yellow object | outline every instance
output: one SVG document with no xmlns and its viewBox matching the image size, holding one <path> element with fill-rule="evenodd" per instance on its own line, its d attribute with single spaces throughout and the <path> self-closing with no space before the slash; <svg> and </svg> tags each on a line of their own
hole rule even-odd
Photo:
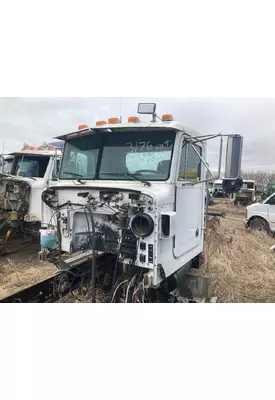
<svg viewBox="0 0 275 400">
<path fill-rule="evenodd" d="M 10 218 L 11 221 L 17 221 L 18 218 L 17 211 L 13 210 L 15 211 L 11 211 Z"/>
<path fill-rule="evenodd" d="M 10 237 L 12 232 L 10 228 L 6 234 L 5 240 L 8 241 Z"/>
</svg>

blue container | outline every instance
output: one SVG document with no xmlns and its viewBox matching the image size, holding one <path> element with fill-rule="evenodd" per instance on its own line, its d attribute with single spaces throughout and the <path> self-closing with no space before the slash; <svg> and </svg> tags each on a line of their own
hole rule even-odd
<svg viewBox="0 0 275 400">
<path fill-rule="evenodd" d="M 51 249 L 56 245 L 56 234 L 54 230 L 45 230 L 41 229 L 40 232 L 40 243 L 42 248 Z"/>
</svg>

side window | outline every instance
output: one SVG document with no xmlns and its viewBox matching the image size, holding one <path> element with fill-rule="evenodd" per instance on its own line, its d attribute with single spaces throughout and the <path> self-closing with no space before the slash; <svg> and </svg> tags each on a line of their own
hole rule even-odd
<svg viewBox="0 0 275 400">
<path fill-rule="evenodd" d="M 178 175 L 178 180 L 197 180 L 201 178 L 201 160 L 196 152 L 193 148 L 190 143 L 185 142 L 183 145 L 182 150 L 180 162 L 179 174 Z M 202 155 L 202 148 L 196 145 L 193 145 L 196 149 L 200 156 Z"/>
<path fill-rule="evenodd" d="M 265 203 L 271 205 L 275 205 L 275 196 L 273 196 Z"/>
</svg>

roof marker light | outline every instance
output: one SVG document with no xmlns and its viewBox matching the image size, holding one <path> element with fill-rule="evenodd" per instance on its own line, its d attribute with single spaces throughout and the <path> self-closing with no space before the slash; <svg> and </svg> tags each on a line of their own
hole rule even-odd
<svg viewBox="0 0 275 400">
<path fill-rule="evenodd" d="M 96 122 L 96 126 L 101 126 L 107 124 L 107 122 L 103 120 L 98 121 Z"/>
<path fill-rule="evenodd" d="M 172 114 L 163 114 L 162 117 L 162 121 L 173 121 L 173 117 Z"/>
<path fill-rule="evenodd" d="M 80 130 L 88 128 L 88 125 L 84 124 L 80 125 L 78 125 L 78 130 Z"/>
<path fill-rule="evenodd" d="M 136 116 L 131 116 L 129 117 L 128 118 L 128 123 L 136 123 L 140 122 L 140 119 Z"/>
<path fill-rule="evenodd" d="M 43 147 L 39 146 L 38 147 L 32 146 L 27 146 L 29 145 L 25 146 L 21 149 L 21 151 L 36 150 L 34 151 L 39 150 L 45 150 Z"/>
<path fill-rule="evenodd" d="M 116 117 L 114 118 L 109 118 L 108 120 L 108 124 L 113 124 L 120 123 L 120 119 Z"/>
</svg>

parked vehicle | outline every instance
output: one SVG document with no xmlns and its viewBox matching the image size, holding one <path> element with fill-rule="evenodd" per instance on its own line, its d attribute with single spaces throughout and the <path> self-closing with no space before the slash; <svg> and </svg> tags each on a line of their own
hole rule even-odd
<svg viewBox="0 0 275 400">
<path fill-rule="evenodd" d="M 213 185 L 213 197 L 224 197 L 225 195 L 223 188 L 223 181 L 221 178 L 220 180 L 216 180 Z"/>
<path fill-rule="evenodd" d="M 239 204 L 246 206 L 255 202 L 256 202 L 256 185 L 255 181 L 251 180 L 243 180 L 243 184 L 241 189 L 236 193 L 235 192 L 234 202 L 236 205 Z"/>
<path fill-rule="evenodd" d="M 266 198 L 266 192 L 264 187 L 262 186 L 256 185 L 256 189 L 255 194 L 256 198 L 256 202 L 260 202 Z"/>
<path fill-rule="evenodd" d="M 266 195 L 267 197 L 271 196 L 271 194 L 275 193 L 275 182 L 269 182 L 267 185 L 266 191 Z"/>
<path fill-rule="evenodd" d="M 268 233 L 275 233 L 275 193 L 273 193 L 265 200 L 261 203 L 256 203 L 251 205 L 247 207 L 246 212 L 246 217 L 244 221 L 245 228 L 250 228 L 254 230 L 264 231 Z"/>
<path fill-rule="evenodd" d="M 55 148 L 51 145 L 44 144 L 44 146 L 36 147 L 24 145 L 22 150 L 1 156 L 0 189 L 0 237 L 1 247 L 5 246 L 7 240 L 16 235 L 27 235 L 39 237 L 39 231 L 44 218 L 48 221 L 51 215 L 51 210 L 42 202 L 41 195 L 44 189 L 49 186 L 53 186 L 57 181 L 62 153 L 61 148 Z"/>
</svg>

